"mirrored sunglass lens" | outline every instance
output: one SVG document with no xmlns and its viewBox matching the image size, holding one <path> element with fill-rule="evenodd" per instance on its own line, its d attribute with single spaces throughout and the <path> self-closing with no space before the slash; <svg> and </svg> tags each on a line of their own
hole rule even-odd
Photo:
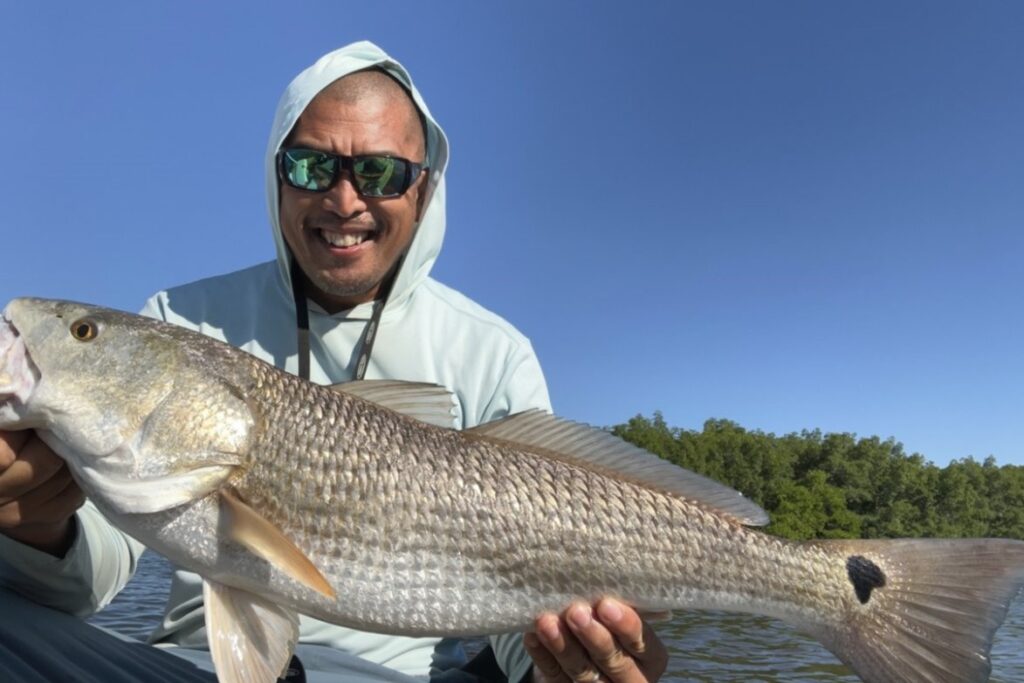
<svg viewBox="0 0 1024 683">
<path fill-rule="evenodd" d="M 356 158 L 353 163 L 353 170 L 359 191 L 366 196 L 391 196 L 401 194 L 406 189 L 405 184 L 407 167 L 404 161 L 395 158 L 371 156 Z"/>
<path fill-rule="evenodd" d="M 290 150 L 284 154 L 285 165 L 285 172 L 289 183 L 298 188 L 317 191 L 327 189 L 335 177 L 337 161 L 333 157 L 308 150 Z"/>
</svg>

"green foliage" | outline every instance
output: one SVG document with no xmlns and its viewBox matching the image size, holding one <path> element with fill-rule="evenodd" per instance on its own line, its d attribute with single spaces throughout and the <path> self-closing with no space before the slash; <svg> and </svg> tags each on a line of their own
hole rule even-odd
<svg viewBox="0 0 1024 683">
<path fill-rule="evenodd" d="M 1003 537 L 1024 539 L 1024 466 L 998 465 L 991 456 L 981 463 L 969 457 L 939 468 L 918 454 L 907 455 L 896 440 L 874 437 L 860 438 L 848 433 L 824 434 L 817 430 L 782 436 L 744 429 L 733 421 L 714 419 L 705 422 L 700 432 L 668 426 L 659 412 L 651 418 L 637 416 L 613 429 L 613 433 L 670 461 L 734 487 L 764 507 L 773 517 L 767 531 L 787 538 L 920 537 Z"/>
</svg>

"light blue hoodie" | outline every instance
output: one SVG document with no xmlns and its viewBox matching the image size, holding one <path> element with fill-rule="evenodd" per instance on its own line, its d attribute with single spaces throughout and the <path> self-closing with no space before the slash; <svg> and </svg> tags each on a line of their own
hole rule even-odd
<svg viewBox="0 0 1024 683">
<path fill-rule="evenodd" d="M 469 427 L 530 408 L 551 409 L 543 375 L 529 341 L 507 322 L 428 276 L 442 245 L 445 228 L 445 169 L 448 157 L 447 137 L 432 117 L 406 70 L 371 42 L 358 42 L 327 54 L 293 80 L 279 102 L 265 157 L 268 210 L 277 252 L 276 260 L 158 293 L 147 302 L 141 313 L 193 329 L 241 348 L 289 372 L 297 372 L 296 316 L 289 274 L 290 259 L 278 222 L 278 185 L 275 154 L 304 109 L 322 88 L 347 74 L 372 67 L 383 68 L 407 88 L 426 120 L 428 165 L 431 169 L 423 216 L 383 314 L 365 377 L 431 382 L 448 387 L 456 395 L 459 427 Z M 4 582 L 35 600 L 68 612 L 87 614 L 107 604 L 132 575 L 142 547 L 113 528 L 88 504 L 78 514 L 78 535 L 69 553 L 60 560 L 0 537 L 0 551 L 8 566 L 0 568 Z M 413 638 L 364 633 L 302 617 L 300 643 L 325 645 L 412 676 L 424 676 L 450 653 L 438 638 Z M 309 300 L 312 381 L 327 385 L 352 379 L 362 334 L 374 308 L 372 302 L 331 315 Z M 175 572 L 164 621 L 151 638 L 153 642 L 206 648 L 200 577 L 182 569 Z M 530 667 L 517 635 L 492 638 L 499 663 L 513 681 L 519 680 Z"/>
</svg>

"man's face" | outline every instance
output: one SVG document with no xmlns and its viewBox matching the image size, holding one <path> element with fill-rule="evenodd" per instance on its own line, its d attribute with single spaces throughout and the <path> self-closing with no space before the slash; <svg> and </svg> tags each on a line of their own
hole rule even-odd
<svg viewBox="0 0 1024 683">
<path fill-rule="evenodd" d="M 329 312 L 343 310 L 373 299 L 382 280 L 411 241 L 418 216 L 426 173 L 422 173 L 406 193 L 395 198 L 366 198 L 358 195 L 346 171 L 331 189 L 323 193 L 300 190 L 280 182 L 279 218 L 283 235 L 310 285 L 307 294 Z M 288 139 L 287 146 L 310 148 L 342 155 L 383 154 L 401 157 L 416 162 L 423 162 L 422 130 L 413 105 L 409 101 L 402 107 L 374 94 L 349 104 L 324 93 L 314 99 L 299 118 Z"/>
</svg>

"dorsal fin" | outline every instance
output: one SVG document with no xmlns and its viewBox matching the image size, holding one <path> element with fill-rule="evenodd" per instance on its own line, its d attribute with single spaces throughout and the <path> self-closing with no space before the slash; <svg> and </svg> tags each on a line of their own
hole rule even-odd
<svg viewBox="0 0 1024 683">
<path fill-rule="evenodd" d="M 501 441 L 590 469 L 608 471 L 655 490 L 679 496 L 705 505 L 748 526 L 763 526 L 769 522 L 768 513 L 737 491 L 701 475 L 668 462 L 603 430 L 559 418 L 540 410 L 531 410 L 466 430 L 467 435 Z"/>
<path fill-rule="evenodd" d="M 428 383 L 393 380 L 359 380 L 331 385 L 332 389 L 355 396 L 372 402 L 401 414 L 438 427 L 455 428 L 455 400 L 453 394 L 443 386 Z"/>
</svg>

